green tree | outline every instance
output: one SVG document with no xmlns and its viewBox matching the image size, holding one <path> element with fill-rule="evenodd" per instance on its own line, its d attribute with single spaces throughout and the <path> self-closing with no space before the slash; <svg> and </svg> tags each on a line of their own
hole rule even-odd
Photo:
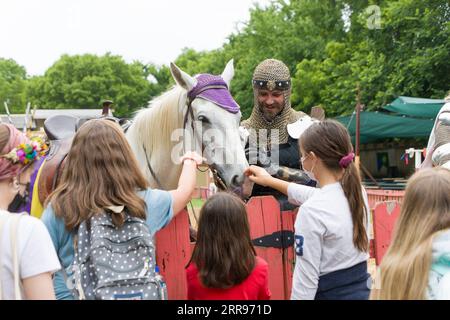
<svg viewBox="0 0 450 320">
<path fill-rule="evenodd" d="M 0 58 L 0 109 L 4 109 L 3 105 L 6 101 L 11 113 L 23 113 L 25 110 L 26 101 L 25 97 L 26 81 L 26 72 L 25 67 L 21 66 L 11 59 Z M 5 113 L 6 111 L 1 112 Z"/>
<path fill-rule="evenodd" d="M 107 54 L 103 56 L 86 54 L 72 56 L 64 55 L 40 77 L 36 77 L 30 80 L 28 94 L 31 102 L 43 108 L 99 108 L 102 100 L 107 99 L 113 100 L 115 104 L 115 114 L 119 116 L 129 116 L 138 108 L 146 106 L 151 97 L 152 85 L 147 79 L 150 73 L 148 69 L 140 62 L 135 62 L 128 64 L 119 56 Z"/>
</svg>

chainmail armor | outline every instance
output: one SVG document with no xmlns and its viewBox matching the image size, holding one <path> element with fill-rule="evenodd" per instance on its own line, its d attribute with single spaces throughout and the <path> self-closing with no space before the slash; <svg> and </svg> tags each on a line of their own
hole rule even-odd
<svg viewBox="0 0 450 320">
<path fill-rule="evenodd" d="M 290 103 L 291 88 L 290 83 L 291 79 L 288 67 L 281 61 L 274 59 L 267 59 L 260 63 L 256 68 L 253 75 L 254 105 L 251 116 L 246 120 L 242 121 L 241 125 L 247 129 L 254 129 L 249 132 L 259 137 L 259 130 L 264 129 L 268 130 L 268 149 L 270 149 L 270 144 L 275 142 L 270 139 L 272 129 L 279 129 L 279 144 L 287 143 L 288 139 L 287 125 L 296 121 L 306 114 L 302 112 L 293 110 Z M 276 116 L 274 120 L 270 122 L 265 119 L 258 103 L 258 94 L 263 82 L 268 90 L 282 90 L 284 97 L 284 105 L 282 111 Z M 282 84 L 288 84 L 288 87 L 283 90 L 276 87 L 278 86 L 283 88 Z"/>
</svg>

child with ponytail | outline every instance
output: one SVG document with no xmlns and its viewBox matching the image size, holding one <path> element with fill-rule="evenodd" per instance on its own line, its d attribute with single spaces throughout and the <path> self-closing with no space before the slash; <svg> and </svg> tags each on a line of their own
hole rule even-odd
<svg viewBox="0 0 450 320">
<path fill-rule="evenodd" d="M 271 177 L 263 168 L 252 166 L 245 172 L 253 182 L 276 189 L 287 195 L 290 202 L 301 206 L 295 224 L 295 240 L 296 262 L 293 279 L 291 299 L 368 299 L 370 291 L 370 276 L 367 271 L 367 265 L 369 244 L 368 229 L 368 218 L 369 212 L 367 196 L 362 186 L 359 173 L 353 161 L 354 155 L 350 137 L 345 127 L 338 122 L 331 120 L 326 120 L 312 125 L 302 134 L 299 140 L 301 155 L 302 168 L 319 183 L 320 189 L 291 183 Z"/>
</svg>

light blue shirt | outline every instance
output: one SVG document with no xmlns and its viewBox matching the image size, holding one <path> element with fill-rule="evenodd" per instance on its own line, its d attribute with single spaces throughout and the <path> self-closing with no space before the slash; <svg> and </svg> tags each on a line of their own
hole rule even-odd
<svg viewBox="0 0 450 320">
<path fill-rule="evenodd" d="M 54 246 L 61 263 L 62 267 L 66 269 L 67 276 L 71 276 L 72 272 L 69 268 L 74 260 L 74 251 L 72 233 L 66 229 L 62 218 L 56 216 L 50 203 L 43 213 L 42 220 L 48 230 Z M 147 215 L 146 221 L 152 236 L 158 231 L 167 225 L 173 217 L 173 200 L 171 195 L 168 191 L 148 189 L 137 193 L 144 199 L 147 206 L 146 216 Z M 66 287 L 64 273 L 61 271 L 55 274 L 54 283 L 55 294 L 57 299 L 73 299 L 72 292 Z"/>
</svg>

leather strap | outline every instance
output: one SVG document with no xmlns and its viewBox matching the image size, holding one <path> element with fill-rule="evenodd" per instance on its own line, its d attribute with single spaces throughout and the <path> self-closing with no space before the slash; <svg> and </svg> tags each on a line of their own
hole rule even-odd
<svg viewBox="0 0 450 320">
<path fill-rule="evenodd" d="M 146 158 L 147 166 L 154 180 L 155 180 L 157 184 L 159 189 L 164 190 L 163 186 L 160 181 L 157 177 L 151 166 L 149 161 L 147 152 L 146 151 L 145 145 L 143 143 L 143 147 Z"/>
<path fill-rule="evenodd" d="M 22 300 L 21 291 L 21 286 L 19 266 L 20 263 L 19 258 L 19 254 L 17 246 L 18 233 L 19 233 L 18 229 L 20 220 L 24 213 L 18 214 L 12 214 L 12 221 L 10 226 L 11 244 L 11 251 L 13 259 L 13 266 L 14 284 L 15 300 Z"/>
<path fill-rule="evenodd" d="M 2 275 L 3 261 L 3 249 L 2 251 L 3 245 L 2 246 L 3 239 L 3 234 L 4 234 L 3 230 L 5 222 L 9 219 L 9 216 L 6 214 L 8 213 L 0 212 L 0 301 L 3 300 L 3 289 L 1 275 Z"/>
<path fill-rule="evenodd" d="M 3 260 L 2 262 L 3 254 L 3 245 L 2 243 L 5 225 L 7 221 L 12 220 L 10 223 L 10 233 L 11 251 L 11 255 L 13 259 L 12 263 L 13 267 L 13 271 L 15 299 L 20 300 L 22 299 L 21 292 L 21 285 L 19 265 L 20 263 L 19 259 L 19 255 L 17 247 L 18 231 L 19 222 L 24 213 L 16 214 L 4 213 L 0 213 L 0 269 L 3 268 Z M 2 281 L 0 278 L 0 300 L 3 300 L 3 290 Z M 0 271 L 0 275 L 2 274 Z"/>
</svg>

